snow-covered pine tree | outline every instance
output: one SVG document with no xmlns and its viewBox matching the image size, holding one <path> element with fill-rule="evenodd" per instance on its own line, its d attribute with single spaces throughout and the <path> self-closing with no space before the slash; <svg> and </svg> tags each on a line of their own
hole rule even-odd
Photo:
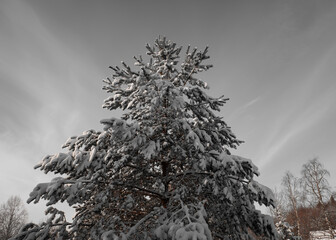
<svg viewBox="0 0 336 240">
<path fill-rule="evenodd" d="M 302 239 L 299 237 L 295 237 L 293 231 L 293 227 L 287 222 L 282 209 L 278 206 L 276 206 L 274 210 L 275 212 L 276 224 L 275 222 L 276 229 L 280 236 L 280 239 L 283 240 L 287 240 Z"/>
<path fill-rule="evenodd" d="M 48 183 L 39 183 L 30 195 L 28 202 L 37 202 L 42 198 L 47 200 L 49 206 L 65 201 L 75 208 L 76 213 L 71 222 L 66 221 L 64 213 L 53 207 L 47 209 L 50 218 L 40 226 L 30 225 L 23 229 L 16 239 L 92 239 L 115 240 L 138 239 L 169 240 L 253 239 L 247 232 L 252 230 L 256 235 L 263 235 L 275 240 L 277 235 L 272 218 L 255 209 L 255 202 L 268 206 L 273 204 L 272 193 L 268 188 L 258 183 L 253 179 L 255 175 L 259 175 L 257 168 L 250 160 L 230 154 L 229 148 L 236 148 L 240 143 L 222 118 L 215 114 L 227 100 L 223 97 L 215 98 L 207 95 L 208 84 L 196 77 L 197 73 L 208 70 L 211 66 L 203 63 L 208 57 L 208 48 L 202 51 L 188 47 L 184 58 L 180 59 L 181 48 L 164 37 L 159 37 L 153 46 L 147 45 L 148 64 L 140 56 L 135 58 L 138 70 L 134 70 L 122 61 L 122 67 L 110 67 L 114 72 L 112 78 L 106 78 L 104 89 L 112 95 L 105 101 L 103 107 L 109 110 L 122 109 L 124 113 L 121 119 L 111 118 L 100 121 L 105 126 L 102 132 L 90 130 L 79 136 L 71 137 L 63 146 L 68 152 L 47 156 L 35 167 L 47 173 L 51 172 L 62 175 Z"/>
</svg>

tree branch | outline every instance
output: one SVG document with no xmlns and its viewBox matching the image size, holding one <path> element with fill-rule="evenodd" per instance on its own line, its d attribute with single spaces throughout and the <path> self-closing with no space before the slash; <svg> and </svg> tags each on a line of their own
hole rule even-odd
<svg viewBox="0 0 336 240">
<path fill-rule="evenodd" d="M 125 184 L 121 183 L 112 183 L 113 185 L 122 186 L 128 188 L 133 188 L 138 190 L 141 191 L 148 193 L 148 194 L 154 196 L 152 195 L 159 197 L 161 199 L 165 198 L 163 197 L 165 196 L 155 191 L 147 189 L 134 185 Z"/>
</svg>

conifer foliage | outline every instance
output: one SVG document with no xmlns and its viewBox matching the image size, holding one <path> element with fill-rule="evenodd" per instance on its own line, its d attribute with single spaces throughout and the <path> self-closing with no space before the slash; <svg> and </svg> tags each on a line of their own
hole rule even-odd
<svg viewBox="0 0 336 240">
<path fill-rule="evenodd" d="M 153 46 L 146 45 L 149 61 L 145 62 L 141 56 L 135 58 L 136 71 L 122 61 L 122 67 L 112 67 L 113 76 L 104 80 L 104 88 L 111 96 L 105 100 L 103 107 L 109 110 L 123 109 L 124 113 L 121 119 L 113 118 L 101 120 L 104 127 L 103 131 L 88 130 L 79 136 L 71 137 L 63 146 L 68 152 L 47 156 L 35 167 L 47 173 L 51 172 L 62 175 L 49 182 L 38 184 L 30 195 L 28 202 L 38 202 L 41 198 L 47 200 L 49 219 L 40 225 L 30 225 L 23 229 L 16 239 L 92 239 L 115 240 L 138 239 L 169 240 L 253 239 L 247 231 L 273 239 L 277 238 L 273 220 L 256 209 L 254 204 L 273 205 L 272 193 L 268 188 L 258 183 L 253 179 L 255 175 L 259 175 L 257 168 L 250 160 L 230 154 L 229 148 L 236 148 L 240 143 L 222 118 L 215 114 L 228 99 L 223 97 L 215 98 L 207 95 L 208 84 L 196 77 L 197 73 L 207 70 L 213 66 L 203 63 L 209 58 L 207 46 L 202 52 L 188 47 L 185 54 L 181 54 L 182 48 L 163 37 L 159 37 Z M 66 220 L 63 212 L 52 206 L 56 203 L 64 201 L 74 207 L 76 212 L 71 222 Z"/>
</svg>

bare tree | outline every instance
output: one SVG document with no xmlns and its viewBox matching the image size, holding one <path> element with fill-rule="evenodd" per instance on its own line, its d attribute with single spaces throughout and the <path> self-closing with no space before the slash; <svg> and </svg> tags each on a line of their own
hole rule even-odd
<svg viewBox="0 0 336 240">
<path fill-rule="evenodd" d="M 336 237 L 331 226 L 330 220 L 328 212 L 326 208 L 326 202 L 329 198 L 331 193 L 329 184 L 326 178 L 330 175 L 330 174 L 316 158 L 314 158 L 307 163 L 303 165 L 301 173 L 302 173 L 302 179 L 305 185 L 307 192 L 315 202 L 321 206 L 326 224 L 332 238 Z"/>
<path fill-rule="evenodd" d="M 300 219 L 298 214 L 298 210 L 299 206 L 298 205 L 300 201 L 301 197 L 300 184 L 300 180 L 291 173 L 288 170 L 282 180 L 282 184 L 284 188 L 285 197 L 286 197 L 288 204 L 289 210 L 294 212 L 295 214 L 295 224 L 297 228 L 297 236 L 301 237 L 301 231 L 300 233 L 301 228 L 300 223 Z"/>
<path fill-rule="evenodd" d="M 13 196 L 8 199 L 6 203 L 0 205 L 0 240 L 6 240 L 15 235 L 19 232 L 20 228 L 26 223 L 27 217 L 28 215 L 26 210 L 20 197 L 16 196 Z"/>
<path fill-rule="evenodd" d="M 274 218 L 276 219 L 277 216 L 279 211 L 283 214 L 285 214 L 286 210 L 284 194 L 282 190 L 280 191 L 276 188 L 274 188 L 273 191 L 274 196 L 274 200 L 275 206 L 270 206 L 268 209 L 269 214 Z"/>
</svg>

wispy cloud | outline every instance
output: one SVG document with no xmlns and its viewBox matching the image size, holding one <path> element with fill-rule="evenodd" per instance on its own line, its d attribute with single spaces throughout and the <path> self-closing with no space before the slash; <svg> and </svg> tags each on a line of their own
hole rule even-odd
<svg viewBox="0 0 336 240">
<path fill-rule="evenodd" d="M 275 159 L 277 155 L 284 153 L 290 144 L 297 144 L 300 138 L 300 135 L 309 131 L 314 132 L 319 136 L 318 129 L 322 128 L 319 124 L 321 121 L 335 114 L 335 107 L 336 97 L 335 93 L 336 89 L 336 84 L 329 80 L 330 76 L 327 73 L 332 56 L 335 58 L 335 47 L 332 47 L 320 60 L 313 69 L 308 73 L 304 75 L 308 77 L 293 91 L 291 91 L 290 100 L 293 102 L 285 108 L 278 110 L 282 113 L 278 117 L 279 119 L 273 127 L 272 131 L 268 135 L 268 140 L 262 144 L 264 145 L 263 151 L 260 155 L 260 167 L 261 167 Z M 317 93 L 315 89 L 320 87 L 321 84 L 325 86 L 325 89 Z M 284 95 L 285 98 L 290 96 Z"/>
<path fill-rule="evenodd" d="M 96 66 L 86 59 L 74 52 L 65 44 L 57 40 L 55 36 L 46 29 L 36 14 L 25 2 L 13 1 L 7 5 L 5 5 L 10 32 L 4 39 L 7 43 L 0 46 L 8 46 L 3 52 L 7 59 L 2 59 L 3 64 L 0 69 L 2 84 L 0 97 L 2 108 L 8 113 L 0 116 L 2 124 L 7 125 L 7 130 L 16 135 L 33 137 L 32 141 L 43 146 L 49 145 L 45 139 L 41 141 L 43 135 L 48 137 L 49 141 L 52 141 L 51 135 L 56 136 L 62 135 L 62 131 L 56 127 L 60 125 L 63 130 L 73 132 L 73 128 L 77 129 L 80 122 L 86 121 L 80 109 L 86 108 L 82 106 L 92 106 L 90 92 L 94 93 L 100 91 L 99 80 L 95 85 L 86 80 L 94 78 L 97 71 Z M 23 32 L 25 39 L 18 38 Z M 17 11 L 16 16 L 9 14 Z M 13 126 L 13 121 L 16 121 L 16 126 Z M 98 88 L 89 88 L 94 85 Z M 7 118 L 8 114 L 13 117 Z"/>
<path fill-rule="evenodd" d="M 263 98 L 260 96 L 257 97 L 247 102 L 243 105 L 238 108 L 228 117 L 228 121 L 231 122 L 238 118 L 242 115 L 252 106 L 261 100 Z"/>
<path fill-rule="evenodd" d="M 0 70 L 1 85 L 0 92 L 0 146 L 2 166 L 0 177 L 0 190 L 6 190 L 5 194 L 1 195 L 1 201 L 5 201 L 8 196 L 21 193 L 24 200 L 37 183 L 51 178 L 34 172 L 33 167 L 45 154 L 59 152 L 61 146 L 69 135 L 79 134 L 95 114 L 95 111 L 86 112 L 85 109 L 92 107 L 92 96 L 96 91 L 100 91 L 99 77 L 95 88 L 87 79 L 95 79 L 97 72 L 96 66 L 79 54 L 75 53 L 65 44 L 60 41 L 53 34 L 48 31 L 35 13 L 25 2 L 17 1 L 7 1 L 1 7 L 1 17 L 6 19 L 0 25 L 4 25 L 4 30 L 0 37 L 1 43 Z M 43 209 L 37 216 L 34 212 L 30 212 L 32 218 L 42 218 Z M 10 189 L 9 186 L 17 186 Z"/>
</svg>

